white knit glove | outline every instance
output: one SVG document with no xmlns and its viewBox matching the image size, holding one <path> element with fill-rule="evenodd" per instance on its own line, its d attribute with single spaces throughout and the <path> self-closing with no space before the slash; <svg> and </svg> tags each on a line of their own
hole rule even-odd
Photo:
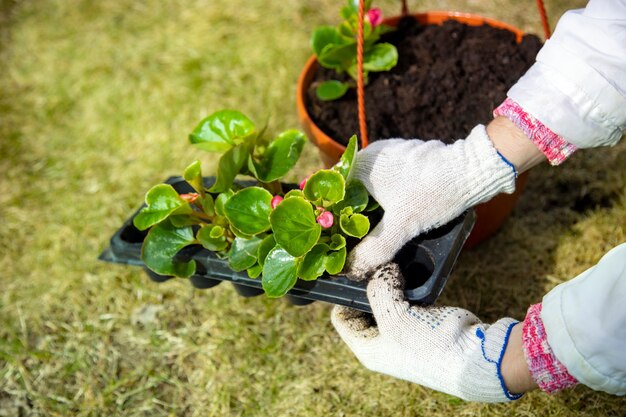
<svg viewBox="0 0 626 417">
<path fill-rule="evenodd" d="M 392 260 L 394 256 L 409 240 L 423 232 L 447 223 L 474 205 L 488 200 L 501 192 L 512 193 L 515 188 L 515 171 L 498 154 L 487 134 L 485 126 L 477 125 L 466 139 L 447 145 L 440 141 L 428 141 L 395 139 L 378 141 L 358 153 L 354 167 L 354 176 L 362 182 L 369 192 L 385 211 L 383 218 L 367 237 L 348 256 L 348 277 L 361 281 L 368 271 Z"/>
<path fill-rule="evenodd" d="M 374 314 L 375 324 L 371 315 L 341 306 L 336 306 L 331 314 L 332 322 L 341 337 L 364 366 L 371 370 L 409 381 L 471 401 L 490 402 L 505 402 L 521 397 L 507 392 L 501 375 L 500 366 L 511 329 L 517 322 L 510 318 L 501 319 L 492 325 L 481 323 L 477 317 L 465 309 L 450 307 L 410 307 L 404 299 L 404 280 L 397 265 L 389 263 L 375 273 L 367 288 L 368 296 Z"/>
</svg>

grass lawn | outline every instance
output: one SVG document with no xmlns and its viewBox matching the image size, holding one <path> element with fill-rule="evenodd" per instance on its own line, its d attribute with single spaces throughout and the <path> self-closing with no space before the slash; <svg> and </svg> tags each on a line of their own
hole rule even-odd
<svg viewBox="0 0 626 417">
<path fill-rule="evenodd" d="M 365 370 L 342 343 L 329 322 L 330 305 L 319 303 L 300 308 L 261 297 L 247 299 L 237 296 L 230 283 L 200 292 L 181 279 L 158 285 L 149 281 L 140 269 L 100 263 L 97 258 L 123 220 L 138 206 L 147 188 L 169 176 L 180 174 L 188 163 L 201 156 L 205 173 L 215 167 L 216 159 L 189 147 L 185 137 L 201 118 L 220 108 L 237 108 L 260 123 L 268 117 L 273 133 L 298 126 L 295 108 L 295 86 L 299 71 L 309 54 L 308 37 L 315 25 L 336 22 L 341 0 L 118 1 L 0 0 L 0 315 L 0 416 L 85 416 L 89 415 L 126 416 L 473 416 L 605 416 L 626 414 L 626 400 L 579 387 L 554 397 L 535 392 L 510 405 L 478 405 Z M 462 255 L 440 302 L 467 307 L 488 322 L 504 315 L 522 318 L 529 303 L 537 302 L 546 291 L 590 267 L 610 248 L 626 240 L 626 140 L 614 148 L 580 152 L 559 169 L 542 166 L 532 171 L 530 183 L 513 215 L 501 232 L 486 244 Z M 534 33 L 542 33 L 533 1 L 493 0 L 488 2 L 470 1 L 410 2 L 413 9 L 457 9 L 499 18 Z M 310 143 L 291 181 L 321 167 L 316 149 Z M 553 23 L 566 10 L 585 2 L 548 1 Z M 386 15 L 399 10 L 399 1 L 380 1 Z"/>
</svg>

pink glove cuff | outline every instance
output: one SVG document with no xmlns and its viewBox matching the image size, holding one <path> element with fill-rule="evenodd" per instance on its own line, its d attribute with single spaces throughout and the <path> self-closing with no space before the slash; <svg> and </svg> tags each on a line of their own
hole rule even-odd
<svg viewBox="0 0 626 417">
<path fill-rule="evenodd" d="M 526 317 L 523 323 L 522 332 L 523 348 L 526 360 L 531 374 L 534 380 L 542 391 L 549 393 L 553 393 L 575 385 L 579 382 L 570 375 L 565 367 L 554 355 L 551 348 L 548 343 L 547 336 L 541 317 L 542 303 L 529 306 Z"/>
<path fill-rule="evenodd" d="M 558 135 L 524 110 L 518 103 L 507 97 L 493 112 L 494 117 L 503 116 L 510 120 L 528 136 L 547 158 L 552 165 L 558 165 L 563 162 L 577 150 L 576 146 L 567 142 L 564 138 Z"/>
</svg>

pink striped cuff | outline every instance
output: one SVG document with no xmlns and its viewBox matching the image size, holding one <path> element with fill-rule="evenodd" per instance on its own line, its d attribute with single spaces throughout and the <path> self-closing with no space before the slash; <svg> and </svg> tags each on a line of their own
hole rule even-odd
<svg viewBox="0 0 626 417">
<path fill-rule="evenodd" d="M 534 380 L 543 392 L 553 393 L 575 385 L 579 382 L 570 375 L 565 367 L 554 355 L 551 348 L 548 343 L 547 336 L 541 317 L 542 304 L 540 303 L 529 307 L 522 329 L 523 348 L 526 360 L 531 374 Z"/>
<path fill-rule="evenodd" d="M 494 117 L 501 116 L 507 117 L 510 120 L 528 136 L 547 158 L 552 165 L 558 165 L 563 162 L 577 150 L 576 146 L 567 142 L 564 138 L 558 135 L 524 110 L 518 103 L 508 97 L 493 112 Z"/>
</svg>

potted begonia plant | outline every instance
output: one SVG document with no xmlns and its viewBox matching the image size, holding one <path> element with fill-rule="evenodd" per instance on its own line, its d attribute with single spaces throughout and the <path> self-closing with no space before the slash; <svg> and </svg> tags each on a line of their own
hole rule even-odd
<svg viewBox="0 0 626 417">
<path fill-rule="evenodd" d="M 507 90 L 532 64 L 541 44 L 538 38 L 497 20 L 471 14 L 455 12 L 427 12 L 381 19 L 379 10 L 370 8 L 372 2 L 366 2 L 365 40 L 364 51 L 378 44 L 389 45 L 397 51 L 397 63 L 379 72 L 368 73 L 365 89 L 365 103 L 370 141 L 396 137 L 428 139 L 440 139 L 448 143 L 466 136 L 474 125 L 490 121 L 492 110 L 505 98 Z M 345 147 L 345 131 L 358 132 L 357 101 L 356 93 L 350 89 L 356 45 L 354 28 L 358 0 L 348 0 L 341 10 L 342 21 L 336 28 L 333 36 L 330 27 L 322 26 L 313 32 L 311 43 L 314 55 L 309 58 L 300 75 L 297 88 L 297 109 L 303 128 L 320 151 L 322 159 L 327 166 L 334 165 Z M 509 216 L 527 180 L 526 172 L 517 179 L 516 192 L 511 195 L 501 195 L 476 207 L 477 221 L 467 246 L 473 246 L 493 234 Z M 397 30 L 377 30 L 382 24 Z M 391 59 L 379 61 L 390 63 Z"/>
</svg>

